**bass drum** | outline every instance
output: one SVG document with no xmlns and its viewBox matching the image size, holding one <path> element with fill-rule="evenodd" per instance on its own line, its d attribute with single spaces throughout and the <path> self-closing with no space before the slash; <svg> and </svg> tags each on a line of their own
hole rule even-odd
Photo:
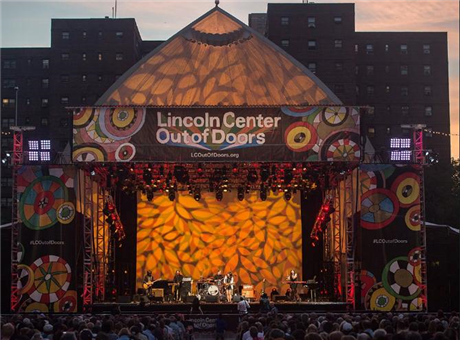
<svg viewBox="0 0 460 340">
<path fill-rule="evenodd" d="M 208 295 L 213 296 L 217 296 L 219 293 L 219 289 L 217 285 L 211 285 L 209 286 L 207 291 Z"/>
</svg>

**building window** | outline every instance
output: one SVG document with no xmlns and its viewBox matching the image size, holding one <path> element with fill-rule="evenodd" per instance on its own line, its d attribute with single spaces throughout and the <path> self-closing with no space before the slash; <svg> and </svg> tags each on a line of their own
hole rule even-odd
<svg viewBox="0 0 460 340">
<path fill-rule="evenodd" d="M 49 102 L 48 98 L 42 98 L 41 102 L 41 106 L 44 107 L 48 107 Z"/>
<path fill-rule="evenodd" d="M 101 61 L 102 61 L 103 57 L 102 53 L 98 53 L 98 60 Z"/>
<path fill-rule="evenodd" d="M 103 76 L 102 75 L 98 75 L 98 81 L 102 81 L 103 80 Z"/>
<path fill-rule="evenodd" d="M 339 39 L 335 39 L 337 40 L 334 40 L 334 47 L 337 49 L 341 49 L 343 46 L 343 41 Z"/>
<path fill-rule="evenodd" d="M 316 18 L 314 17 L 308 17 L 308 28 L 316 28 Z"/>
<path fill-rule="evenodd" d="M 66 118 L 62 118 L 60 121 L 60 126 L 63 127 L 67 127 L 68 125 L 68 119 Z"/>
<path fill-rule="evenodd" d="M 1 138 L 1 144 L 2 148 L 7 148 L 9 149 L 13 147 L 13 138 L 9 137 L 3 137 L 5 138 Z"/>
<path fill-rule="evenodd" d="M 368 65 L 366 69 L 367 71 L 367 75 L 370 76 L 374 75 L 374 66 L 372 65 Z"/>
<path fill-rule="evenodd" d="M 313 73 L 315 74 L 317 70 L 317 64 L 315 63 L 308 63 L 308 64 L 307 68 Z"/>
<path fill-rule="evenodd" d="M 335 16 L 334 19 L 334 23 L 337 24 L 341 24 L 342 22 L 342 17 L 340 16 Z"/>
<path fill-rule="evenodd" d="M 12 198 L 1 198 L 1 201 L 2 207 L 11 207 L 12 205 Z"/>
<path fill-rule="evenodd" d="M 123 53 L 116 53 L 116 60 L 119 61 L 123 60 Z"/>
<path fill-rule="evenodd" d="M 26 105 L 30 105 L 31 103 L 30 98 L 26 98 Z"/>
<path fill-rule="evenodd" d="M 81 102 L 84 103 L 86 103 L 86 97 L 84 96 L 81 97 Z"/>
<path fill-rule="evenodd" d="M 69 40 L 70 38 L 70 33 L 68 32 L 62 32 L 62 39 L 65 40 Z"/>
<path fill-rule="evenodd" d="M 424 86 L 424 96 L 431 96 L 432 94 L 432 90 L 431 86 Z"/>
<path fill-rule="evenodd" d="M 86 61 L 87 59 L 87 54 L 86 53 L 82 53 L 82 61 Z"/>
<path fill-rule="evenodd" d="M 423 72 L 424 75 L 427 76 L 431 75 L 431 66 L 429 65 L 424 65 Z"/>
<path fill-rule="evenodd" d="M 6 69 L 16 69 L 16 60 L 4 60 L 3 64 L 3 68 Z"/>
<path fill-rule="evenodd" d="M 408 75 L 408 66 L 406 65 L 401 65 L 400 68 L 400 74 L 403 75 Z"/>
<path fill-rule="evenodd" d="M 4 187 L 12 187 L 13 183 L 13 179 L 11 178 L 1 178 L 1 186 Z"/>
<path fill-rule="evenodd" d="M 401 113 L 403 116 L 407 116 L 409 113 L 409 106 L 405 105 L 407 106 L 402 106 L 401 109 Z"/>
<path fill-rule="evenodd" d="M 334 92 L 337 93 L 344 93 L 344 85 L 342 84 L 335 84 L 334 87 Z"/>
<path fill-rule="evenodd" d="M 357 44 L 355 44 L 355 49 L 354 47 L 355 53 L 358 53 L 359 49 L 359 45 Z"/>
<path fill-rule="evenodd" d="M 375 107 L 373 106 L 369 106 L 367 112 L 368 115 L 374 115 L 375 113 Z"/>
<path fill-rule="evenodd" d="M 389 52 L 389 44 L 385 44 L 385 52 Z"/>
<path fill-rule="evenodd" d="M 2 129 L 9 129 L 10 126 L 14 126 L 15 124 L 15 119 L 13 118 L 2 118 L 1 125 Z"/>
<path fill-rule="evenodd" d="M 388 126 L 386 128 L 386 133 L 387 135 L 391 134 L 391 128 L 392 127 Z"/>
<path fill-rule="evenodd" d="M 335 70 L 338 71 L 343 71 L 343 63 L 341 62 L 336 62 L 335 65 Z"/>
<path fill-rule="evenodd" d="M 409 90 L 408 86 L 401 86 L 401 96 L 408 96 L 409 94 Z"/>
<path fill-rule="evenodd" d="M 431 45 L 427 44 L 424 44 L 423 47 L 423 53 L 426 54 L 430 54 L 431 52 Z"/>
<path fill-rule="evenodd" d="M 367 88 L 367 94 L 370 95 L 374 95 L 375 91 L 375 90 L 374 86 L 370 85 L 368 85 Z"/>
<path fill-rule="evenodd" d="M 282 39 L 281 42 L 281 46 L 284 47 L 289 47 L 290 42 L 289 39 Z"/>
<path fill-rule="evenodd" d="M 98 37 L 100 40 L 103 36 L 103 33 L 104 32 L 100 31 L 98 33 Z"/>
<path fill-rule="evenodd" d="M 82 34 L 83 39 L 86 39 L 87 37 L 87 32 L 85 31 L 83 31 Z"/>
<path fill-rule="evenodd" d="M 42 59 L 42 68 L 45 69 L 49 69 L 50 63 L 49 59 Z"/>
<path fill-rule="evenodd" d="M 374 49 L 372 44 L 367 44 L 366 47 L 366 54 L 372 55 L 374 53 Z"/>
<path fill-rule="evenodd" d="M 369 127 L 367 132 L 367 136 L 370 137 L 375 137 L 375 128 L 373 127 Z"/>
<path fill-rule="evenodd" d="M 60 78 L 61 82 L 65 83 L 69 82 L 69 75 L 61 75 Z"/>
<path fill-rule="evenodd" d="M 69 102 L 69 98 L 67 97 L 61 97 L 61 104 L 68 104 Z"/>
<path fill-rule="evenodd" d="M 42 88 L 44 89 L 48 89 L 49 87 L 49 80 L 48 78 L 44 78 L 43 80 L 42 78 Z"/>
<path fill-rule="evenodd" d="M 86 75 L 82 75 L 82 82 L 86 82 L 87 80 L 87 76 Z"/>
<path fill-rule="evenodd" d="M 316 48 L 316 40 L 308 40 L 308 49 L 311 50 L 315 50 Z"/>
<path fill-rule="evenodd" d="M 281 17 L 281 25 L 285 26 L 289 25 L 289 17 Z"/>
<path fill-rule="evenodd" d="M 390 66 L 386 65 L 385 68 L 385 73 L 389 73 L 390 71 Z"/>
<path fill-rule="evenodd" d="M 62 53 L 61 56 L 61 60 L 66 61 L 70 59 L 70 55 L 67 53 Z"/>
<path fill-rule="evenodd" d="M 432 106 L 425 106 L 425 116 L 432 116 L 433 114 L 433 110 Z"/>
<path fill-rule="evenodd" d="M 408 54 L 408 45 L 406 44 L 401 44 L 400 47 L 400 53 L 403 54 Z"/>
<path fill-rule="evenodd" d="M 2 101 L 2 107 L 7 108 L 14 108 L 16 103 L 16 100 L 12 98 L 3 98 Z"/>
<path fill-rule="evenodd" d="M 386 85 L 385 87 L 385 91 L 386 93 L 390 93 L 390 85 Z"/>
<path fill-rule="evenodd" d="M 49 122 L 47 117 L 42 117 L 40 121 L 41 126 L 48 126 L 48 124 Z"/>
<path fill-rule="evenodd" d="M 4 79 L 3 82 L 3 88 L 11 88 L 9 89 L 16 87 L 16 80 L 14 79 Z"/>
<path fill-rule="evenodd" d="M 124 34 L 122 31 L 117 31 L 116 34 L 117 39 L 118 38 L 122 38 Z"/>
</svg>

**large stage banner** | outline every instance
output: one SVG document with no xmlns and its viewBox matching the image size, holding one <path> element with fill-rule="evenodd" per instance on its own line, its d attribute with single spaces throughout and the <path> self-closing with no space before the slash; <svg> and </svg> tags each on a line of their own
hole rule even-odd
<svg viewBox="0 0 460 340">
<path fill-rule="evenodd" d="M 77 282 L 75 273 L 77 257 L 77 216 L 75 208 L 75 168 L 71 166 L 53 166 L 23 166 L 18 170 L 18 180 L 19 210 L 21 221 L 19 229 L 18 277 L 18 287 L 21 298 L 19 312 L 45 312 L 68 313 L 76 312 L 78 299 L 76 290 Z"/>
<path fill-rule="evenodd" d="M 329 107 L 309 106 L 311 107 L 251 108 L 195 108 L 89 107 L 73 110 L 73 162 L 116 162 L 139 161 L 168 162 L 245 161 L 336 161 L 357 162 L 361 159 L 360 140 L 360 116 L 358 107 L 333 106 Z"/>
<path fill-rule="evenodd" d="M 186 277 L 190 277 L 195 281 L 215 275 L 219 269 L 225 274 L 231 271 L 236 278 L 236 285 L 253 285 L 258 294 L 265 288 L 268 294 L 272 288 L 277 288 L 280 293 L 285 291 L 288 286 L 281 283 L 292 269 L 298 270 L 301 278 L 302 260 L 302 236 L 300 200 L 299 194 L 294 195 L 290 201 L 286 201 L 282 194 L 268 196 L 267 201 L 261 201 L 255 192 L 247 195 L 245 200 L 239 201 L 235 192 L 225 193 L 223 201 L 217 201 L 214 193 L 202 193 L 201 201 L 196 201 L 193 196 L 180 192 L 176 201 L 170 201 L 167 196 L 156 196 L 151 203 L 143 195 L 138 202 L 137 259 L 137 286 L 140 287 L 147 270 L 152 270 L 154 278 L 172 279 L 176 270 L 181 270 Z"/>
<path fill-rule="evenodd" d="M 361 260 L 361 270 L 359 279 L 361 283 L 361 301 L 366 310 L 385 311 L 419 311 L 426 310 L 425 303 L 426 299 L 421 288 L 421 270 L 420 247 L 421 243 L 420 194 L 420 172 L 418 167 L 414 165 L 395 165 L 374 164 L 360 166 L 361 197 L 360 228 L 359 232 L 360 238 L 357 260 Z"/>
</svg>

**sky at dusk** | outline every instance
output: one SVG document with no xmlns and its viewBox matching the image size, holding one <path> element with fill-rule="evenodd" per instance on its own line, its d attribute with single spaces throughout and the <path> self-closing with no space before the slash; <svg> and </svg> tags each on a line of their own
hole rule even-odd
<svg viewBox="0 0 460 340">
<path fill-rule="evenodd" d="M 356 14 L 356 31 L 435 31 L 448 32 L 449 50 L 450 100 L 451 133 L 458 136 L 451 136 L 452 157 L 459 158 L 459 2 L 455 0 L 438 0 L 430 1 L 416 0 L 404 1 L 382 0 L 333 1 L 315 0 L 316 3 L 325 3 L 354 2 Z M 111 16 L 114 1 L 65 1 L 34 1 L 0 0 L 1 36 L 0 47 L 50 47 L 51 18 L 93 18 Z M 143 40 L 165 40 L 214 6 L 214 0 L 188 1 L 138 1 L 118 0 L 118 18 L 135 18 Z M 249 13 L 267 11 L 267 1 L 246 1 L 220 0 L 221 7 L 247 24 Z M 269 2 L 283 3 L 302 2 L 277 0 Z M 448 137 L 445 137 L 448 144 Z"/>
</svg>

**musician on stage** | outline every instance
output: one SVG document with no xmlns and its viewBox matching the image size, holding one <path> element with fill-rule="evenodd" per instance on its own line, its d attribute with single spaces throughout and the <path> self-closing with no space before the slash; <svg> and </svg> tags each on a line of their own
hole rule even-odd
<svg viewBox="0 0 460 340">
<path fill-rule="evenodd" d="M 222 270 L 218 270 L 217 274 L 214 276 L 214 280 L 216 281 L 224 279 L 224 276 L 222 274 Z"/>
<path fill-rule="evenodd" d="M 232 300 L 233 293 L 234 289 L 234 278 L 232 273 L 230 271 L 224 278 L 224 283 L 226 287 L 226 292 L 227 302 L 231 302 Z"/>
<path fill-rule="evenodd" d="M 146 294 L 150 296 L 153 286 L 154 278 L 151 270 L 148 270 L 143 280 L 143 286 L 146 291 Z"/>
<path fill-rule="evenodd" d="M 299 298 L 297 290 L 298 286 L 298 283 L 296 283 L 292 282 L 293 281 L 298 281 L 298 275 L 294 269 L 293 268 L 290 272 L 289 276 L 287 278 L 288 281 L 291 281 L 291 282 L 292 283 L 289 283 L 291 291 L 291 300 L 295 301 L 296 300 Z"/>
<path fill-rule="evenodd" d="M 175 301 L 180 301 L 180 294 L 182 286 L 183 276 L 180 270 L 176 270 L 175 277 L 174 275 L 173 282 L 175 285 L 174 297 Z"/>
</svg>

